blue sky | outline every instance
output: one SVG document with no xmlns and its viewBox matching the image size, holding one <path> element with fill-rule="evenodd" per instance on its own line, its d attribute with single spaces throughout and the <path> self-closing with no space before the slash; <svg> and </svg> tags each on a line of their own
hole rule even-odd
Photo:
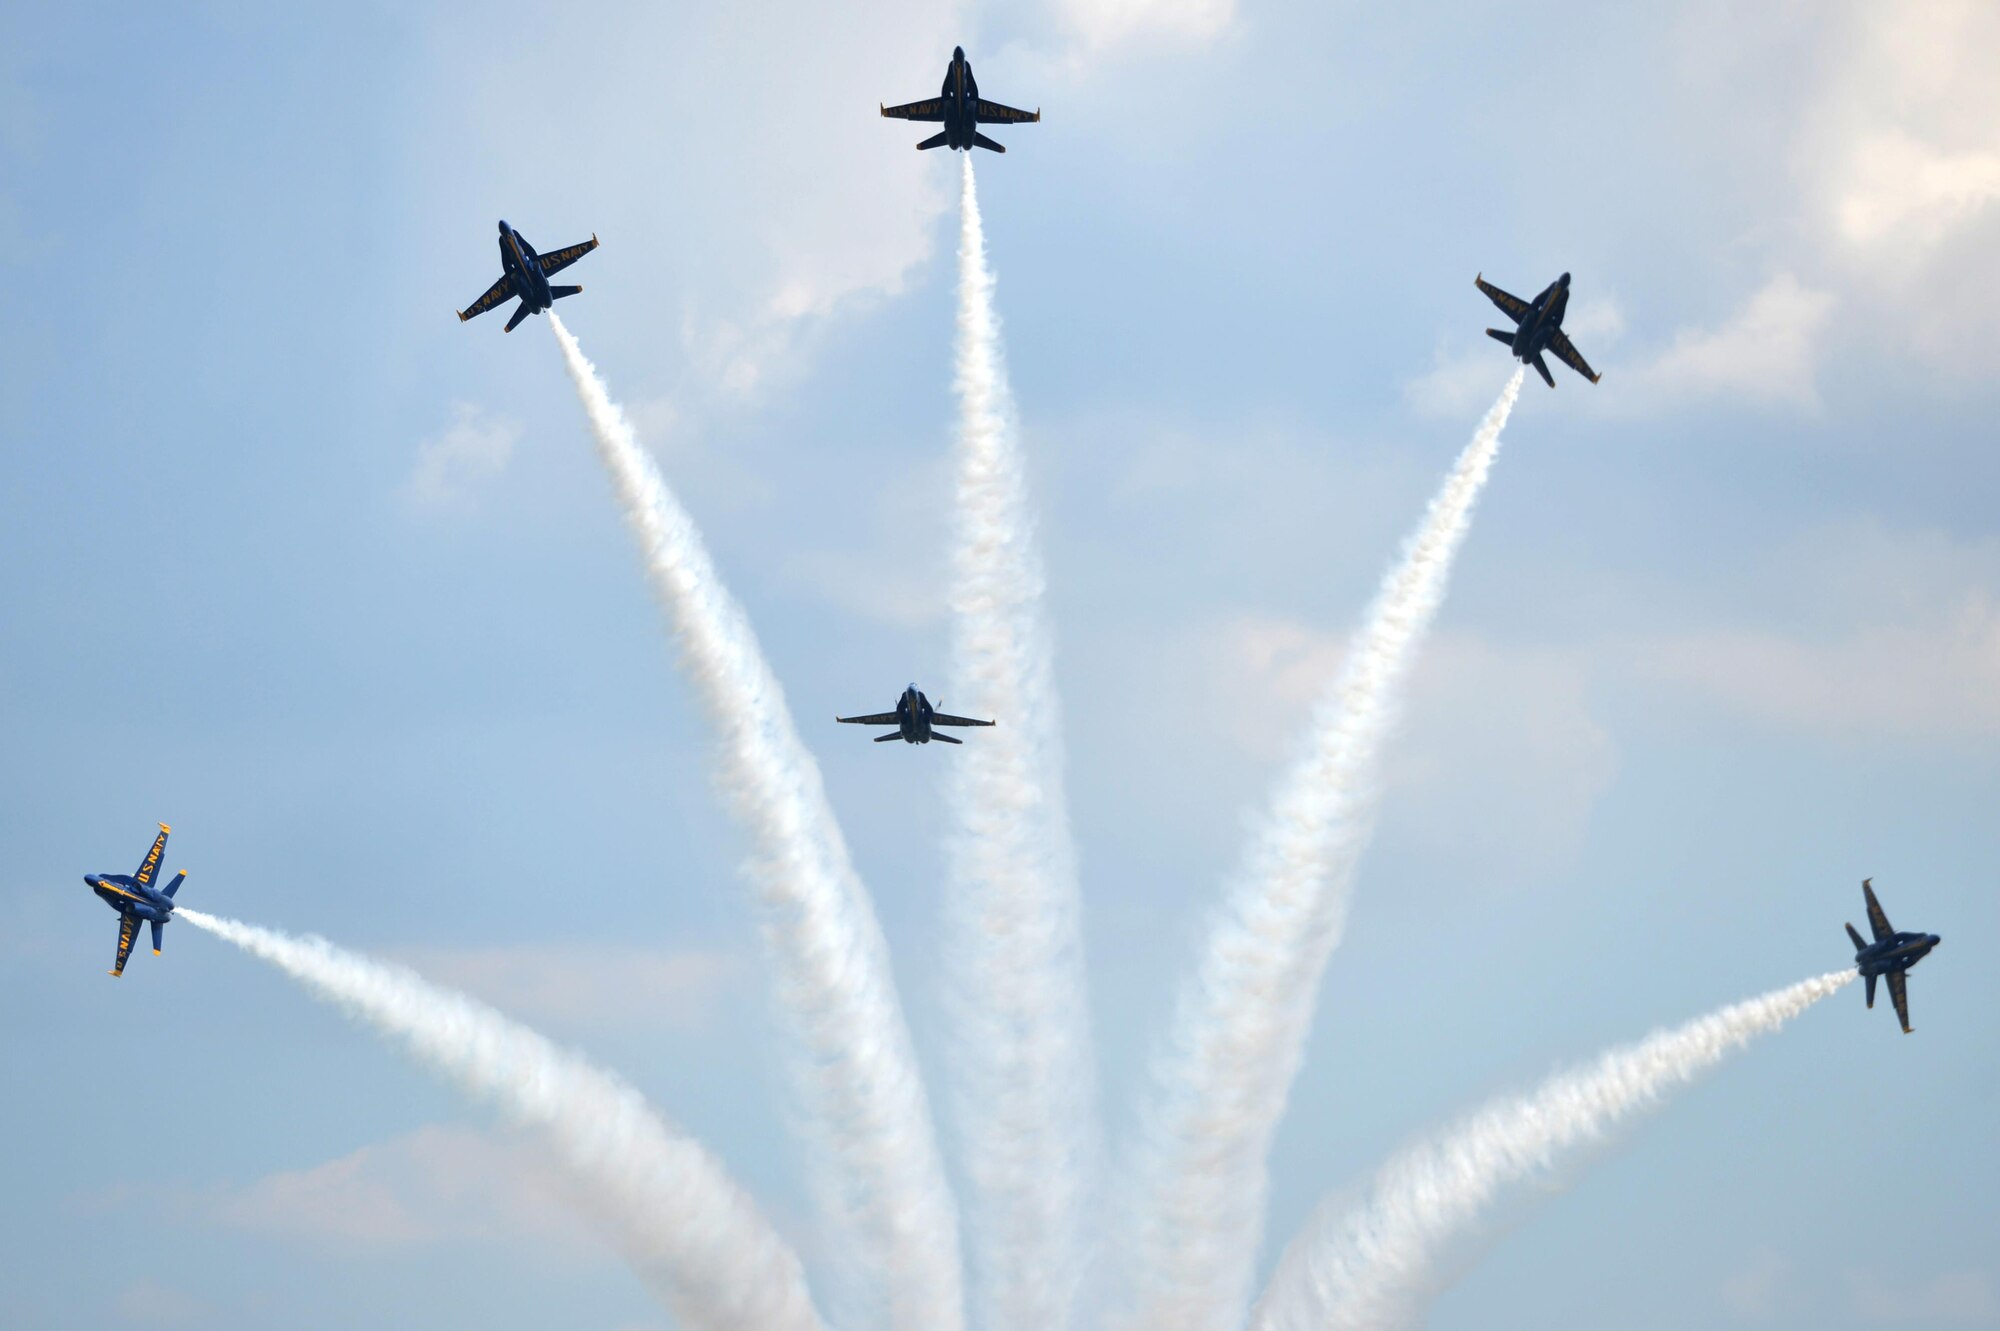
<svg viewBox="0 0 2000 1331">
<path fill-rule="evenodd" d="M 0 17 L 0 563 L 11 572 L 0 636 L 2 902 L 0 1324 L 665 1326 L 645 1291 L 552 1200 L 534 1152 L 356 1027 L 191 928 L 107 981 L 115 927 L 80 875 L 130 868 L 163 818 L 193 905 L 411 960 L 602 1058 L 703 1138 L 816 1256 L 731 827 L 707 781 L 707 735 L 672 658 L 546 329 L 451 319 L 493 279 L 496 216 L 548 247 L 599 234 L 565 316 L 639 425 L 757 623 L 874 893 L 927 1067 L 951 1036 L 936 1003 L 940 838 L 942 750 L 869 745 L 819 722 L 944 673 L 954 170 L 866 107 L 923 96 L 963 41 L 989 95 L 1046 112 L 978 166 L 1015 393 L 1044 517 L 1100 1047 L 1114 1135 L 1238 840 L 1385 564 L 1508 371 L 1472 273 L 1528 296 L 1564 268 L 1577 275 L 1570 325 L 1604 382 L 1528 383 L 1391 755 L 1391 788 L 1277 1153 L 1271 1252 L 1317 1201 L 1455 1110 L 1656 1026 L 1842 963 L 1867 873 L 1895 921 L 1947 940 L 1911 983 L 1916 1036 L 1846 991 L 1683 1096 L 1471 1251 L 1432 1325 L 1955 1326 L 2000 1320 L 1997 986 L 1977 941 L 1995 933 L 2000 544 L 1991 513 L 2000 314 L 2000 18 L 1982 4 L 1695 4 L 1579 15 L 1496 4 L 1381 6 L 1097 0 L 1079 5 L 293 7 L 16 6 Z"/>
</svg>

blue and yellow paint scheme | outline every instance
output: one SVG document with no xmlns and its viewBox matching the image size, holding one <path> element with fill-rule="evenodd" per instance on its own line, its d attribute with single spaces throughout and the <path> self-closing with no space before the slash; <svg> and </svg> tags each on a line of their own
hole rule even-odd
<svg viewBox="0 0 2000 1331">
<path fill-rule="evenodd" d="M 171 828 L 163 822 L 151 847 L 135 874 L 88 874 L 83 878 L 94 894 L 119 913 L 119 931 L 115 965 L 109 974 L 120 978 L 143 922 L 150 926 L 153 951 L 157 956 L 162 950 L 164 925 L 172 918 L 176 895 L 187 876 L 185 870 L 176 874 L 164 888 L 156 886 Z"/>
<path fill-rule="evenodd" d="M 1856 968 L 1866 981 L 1866 1007 L 1873 1009 L 1878 978 L 1886 978 L 1892 999 L 1903 1033 L 1911 1033 L 1906 984 L 1906 972 L 1942 942 L 1939 935 L 1893 930 L 1872 888 L 1872 879 L 1864 879 L 1863 891 L 1874 941 L 1865 941 L 1850 922 L 1845 927 L 1855 949 Z"/>
<path fill-rule="evenodd" d="M 1486 329 L 1487 336 L 1508 345 L 1515 358 L 1534 367 L 1552 389 L 1556 383 L 1542 353 L 1550 352 L 1594 384 L 1602 377 L 1594 372 L 1561 329 L 1569 296 L 1571 275 L 1565 272 L 1530 303 L 1483 281 L 1483 274 L 1476 276 L 1474 285 L 1517 324 L 1513 331 Z"/>
<path fill-rule="evenodd" d="M 548 279 L 599 246 L 598 237 L 546 254 L 538 254 L 525 238 L 504 220 L 499 221 L 499 248 L 504 274 L 469 307 L 456 313 L 463 323 L 516 296 L 521 300 L 504 329 L 509 333 L 528 316 L 551 308 L 554 301 L 582 292 L 581 285 L 552 285 Z"/>
<path fill-rule="evenodd" d="M 893 107 L 877 106 L 883 117 L 944 124 L 942 132 L 915 145 L 920 151 L 942 146 L 967 151 L 976 146 L 1004 154 L 1004 146 L 978 132 L 979 124 L 1038 123 L 1041 110 L 1029 112 L 980 98 L 977 85 L 962 46 L 955 49 L 939 97 Z"/>
<path fill-rule="evenodd" d="M 934 741 L 960 745 L 962 740 L 934 731 L 937 726 L 979 727 L 995 725 L 995 721 L 970 719 L 938 712 L 915 683 L 910 683 L 900 698 L 894 711 L 853 717 L 835 717 L 838 723 L 878 726 L 892 725 L 898 728 L 893 732 L 875 737 L 877 743 L 901 739 L 910 744 L 925 744 Z"/>
</svg>

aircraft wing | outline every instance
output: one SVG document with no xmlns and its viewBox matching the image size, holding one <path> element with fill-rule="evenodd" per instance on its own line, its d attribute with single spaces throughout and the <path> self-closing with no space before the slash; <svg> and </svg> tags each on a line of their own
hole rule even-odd
<svg viewBox="0 0 2000 1331">
<path fill-rule="evenodd" d="M 150 887 L 157 878 L 170 830 L 163 822 L 151 848 L 134 876 L 135 883 L 143 887 Z"/>
<path fill-rule="evenodd" d="M 961 726 L 992 726 L 996 723 L 991 720 L 978 720 L 934 712 L 931 718 L 932 725 Z"/>
<path fill-rule="evenodd" d="M 897 713 L 893 712 L 884 713 L 853 717 L 836 717 L 837 722 L 850 724 L 873 725 L 900 725 L 900 719 Z"/>
<path fill-rule="evenodd" d="M 1601 376 L 1594 372 L 1564 333 L 1559 329 L 1552 334 L 1548 349 L 1569 366 L 1594 383 L 1598 382 Z"/>
<path fill-rule="evenodd" d="M 504 274 L 467 309 L 458 312 L 458 318 L 463 322 L 484 313 L 514 296 L 516 292 L 512 274 Z"/>
<path fill-rule="evenodd" d="M 1485 283 L 1482 275 L 1475 278 L 1475 285 L 1500 309 L 1518 324 L 1525 318 L 1530 309 L 1529 303 L 1491 284 Z"/>
<path fill-rule="evenodd" d="M 1907 976 L 1905 971 L 1891 971 L 1885 974 L 1892 1000 L 1904 1033 L 1911 1033 L 1912 1029 L 1910 1025 L 1907 992 Z"/>
<path fill-rule="evenodd" d="M 1872 879 L 1866 879 L 1863 884 L 1868 916 L 1876 942 L 1890 938 L 1894 932 L 1872 889 Z"/>
<path fill-rule="evenodd" d="M 572 245 L 556 251 L 539 255 L 536 261 L 545 276 L 552 275 L 566 268 L 597 247 L 599 243 L 594 234 L 588 242 Z"/>
<path fill-rule="evenodd" d="M 898 106 L 879 108 L 882 116 L 915 121 L 942 122 L 945 117 L 944 108 L 945 104 L 943 98 L 933 98 Z"/>
<path fill-rule="evenodd" d="M 979 122 L 989 124 L 1014 123 L 1035 123 L 1040 121 L 1040 110 L 1028 112 L 979 98 L 976 104 L 976 117 Z"/>
<path fill-rule="evenodd" d="M 115 967 L 110 973 L 113 977 L 121 976 L 137 937 L 138 929 L 138 919 L 133 915 L 120 913 L 119 932 Z"/>
</svg>

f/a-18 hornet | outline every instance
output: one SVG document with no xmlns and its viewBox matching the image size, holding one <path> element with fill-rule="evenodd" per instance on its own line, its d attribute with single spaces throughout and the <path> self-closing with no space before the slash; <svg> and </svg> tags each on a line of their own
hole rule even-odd
<svg viewBox="0 0 2000 1331">
<path fill-rule="evenodd" d="M 933 740 L 960 745 L 962 740 L 934 731 L 936 726 L 982 727 L 995 725 L 993 720 L 977 720 L 937 712 L 924 694 L 912 683 L 906 689 L 891 712 L 852 717 L 835 717 L 839 723 L 876 726 L 895 725 L 896 731 L 875 737 L 877 743 L 901 739 L 910 744 L 926 744 Z"/>
<path fill-rule="evenodd" d="M 150 924 L 153 950 L 157 956 L 161 951 L 164 924 L 171 918 L 175 905 L 174 897 L 187 876 L 183 870 L 162 889 L 155 886 L 171 828 L 162 822 L 158 835 L 136 873 L 129 875 L 85 875 L 84 880 L 96 895 L 119 913 L 119 931 L 115 965 L 109 974 L 120 978 L 136 939 L 139 925 L 142 921 Z"/>
<path fill-rule="evenodd" d="M 955 48 L 939 97 L 893 107 L 879 107 L 882 116 L 922 122 L 942 122 L 943 131 L 916 144 L 919 151 L 944 146 L 957 150 L 969 150 L 976 145 L 1003 154 L 1006 147 L 978 132 L 979 124 L 1037 123 L 1041 111 L 1027 112 L 980 98 L 973 74 L 962 47 Z"/>
<path fill-rule="evenodd" d="M 1541 353 L 1549 351 L 1594 384 L 1602 377 L 1594 372 L 1560 328 L 1569 296 L 1571 275 L 1565 272 L 1530 303 L 1483 281 L 1483 274 L 1475 277 L 1476 286 L 1518 325 L 1514 331 L 1486 329 L 1487 336 L 1508 345 L 1514 357 L 1533 366 L 1552 389 L 1556 382 Z"/>
<path fill-rule="evenodd" d="M 1894 931 L 1872 889 L 1872 879 L 1864 879 L 1863 889 L 1874 941 L 1867 943 L 1850 922 L 1845 928 L 1856 949 L 1855 962 L 1866 983 L 1866 1004 L 1871 1010 L 1874 1004 L 1877 977 L 1886 977 L 1891 997 L 1904 1033 L 1911 1033 L 1906 985 L 1906 971 L 1927 955 L 1941 942 L 1940 935 Z"/>
<path fill-rule="evenodd" d="M 600 244 L 594 234 L 589 241 L 539 255 L 524 237 L 503 219 L 498 223 L 500 252 L 504 274 L 469 307 L 457 314 L 461 322 L 474 318 L 510 298 L 519 297 L 520 302 L 504 329 L 510 332 L 529 315 L 550 309 L 555 300 L 578 294 L 584 289 L 579 285 L 551 285 L 549 278 L 577 261 Z"/>
</svg>

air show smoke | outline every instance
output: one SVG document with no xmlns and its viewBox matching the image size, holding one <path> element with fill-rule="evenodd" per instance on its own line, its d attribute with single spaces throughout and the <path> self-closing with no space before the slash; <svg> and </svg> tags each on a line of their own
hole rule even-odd
<svg viewBox="0 0 2000 1331">
<path fill-rule="evenodd" d="M 797 1257 L 707 1151 L 660 1120 L 634 1088 L 475 1000 L 431 984 L 410 971 L 345 952 L 318 936 L 298 938 L 182 907 L 176 915 L 276 966 L 316 994 L 401 1042 L 421 1061 L 545 1137 L 603 1228 L 682 1324 L 703 1331 L 826 1331 L 811 1301 Z"/>
<path fill-rule="evenodd" d="M 1249 1296 L 1267 1196 L 1269 1146 L 1302 1059 L 1321 973 L 1344 928 L 1353 870 L 1372 829 L 1381 747 L 1393 727 L 1408 671 L 1438 607 L 1526 371 L 1517 369 L 1459 457 L 1373 602 L 1331 689 L 1316 708 L 1307 749 L 1277 787 L 1203 949 L 1193 981 L 1182 991 L 1167 1048 L 1155 1067 L 1159 1090 L 1143 1121 L 1138 1196 L 1131 1215 L 1132 1327 L 1150 1331 L 1227 1331 L 1239 1325 Z"/>
<path fill-rule="evenodd" d="M 970 154 L 963 159 L 956 384 L 960 404 L 953 588 L 953 710 L 999 720 L 952 754 L 949 922 L 945 969 L 958 1028 L 955 1043 L 956 1098 L 971 1179 L 978 1324 L 985 1331 L 1062 1331 L 1070 1325 L 1082 1269 L 1080 1206 L 1096 1174 L 1095 1097 L 1075 862 L 1063 794 L 1060 714 L 1043 603 L 1044 579 L 1012 412 Z"/>
<path fill-rule="evenodd" d="M 1770 1033 L 1856 977 L 1850 969 L 1818 977 L 1726 1008 L 1628 1047 L 1611 1050 L 1588 1067 L 1558 1075 L 1530 1094 L 1495 1100 L 1435 1140 L 1408 1150 L 1384 1167 L 1359 1207 L 1343 1212 L 1326 1205 L 1289 1247 L 1252 1321 L 1253 1331 L 1368 1331 L 1414 1324 L 1424 1301 L 1440 1287 L 1439 1259 L 1474 1222 L 1504 1184 L 1552 1169 L 1570 1149 L 1595 1140 L 1626 1117 L 1693 1079 L 1760 1034 Z"/>
<path fill-rule="evenodd" d="M 681 645 L 682 661 L 721 740 L 722 787 L 754 843 L 750 870 L 781 1009 L 803 1047 L 795 1061 L 816 1139 L 809 1148 L 837 1241 L 851 1244 L 861 1299 L 884 1301 L 891 1331 L 960 1331 L 963 1313 L 957 1221 L 909 1034 L 895 995 L 884 939 L 827 801 L 817 766 L 798 738 L 782 693 L 739 604 L 727 593 L 691 519 L 666 485 L 570 332 L 552 311 L 549 318 L 624 514 L 641 548 L 647 574 Z M 857 1310 L 856 1321 L 876 1320 L 873 1308 Z"/>
</svg>

